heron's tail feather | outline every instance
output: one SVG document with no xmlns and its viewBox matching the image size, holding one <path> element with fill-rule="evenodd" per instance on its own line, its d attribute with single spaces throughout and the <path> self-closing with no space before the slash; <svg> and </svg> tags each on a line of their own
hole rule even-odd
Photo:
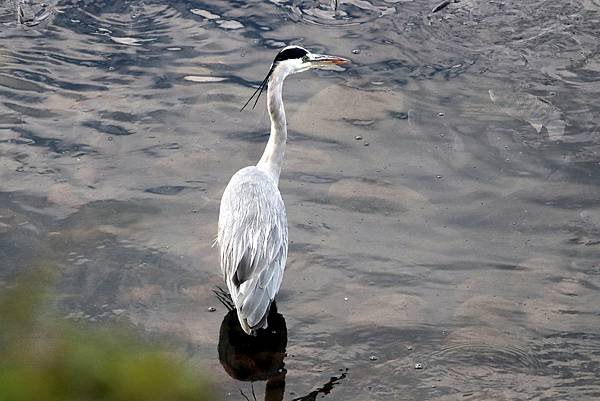
<svg viewBox="0 0 600 401">
<path fill-rule="evenodd" d="M 268 313 L 269 306 L 272 300 L 265 288 L 261 288 L 258 282 L 255 282 L 251 291 L 245 299 L 241 307 L 241 311 L 250 326 L 253 327 L 258 325 Z"/>
<path fill-rule="evenodd" d="M 242 327 L 246 333 L 253 334 L 256 330 L 267 327 L 267 318 L 271 304 L 275 297 L 276 291 L 272 291 L 268 286 L 262 286 L 258 277 L 244 282 L 239 287 L 235 292 L 232 291 L 233 298 L 236 306 L 238 318 Z"/>
</svg>

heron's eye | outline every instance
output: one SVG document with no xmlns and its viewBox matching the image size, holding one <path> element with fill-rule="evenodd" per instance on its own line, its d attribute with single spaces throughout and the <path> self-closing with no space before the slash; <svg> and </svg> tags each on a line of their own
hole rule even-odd
<svg viewBox="0 0 600 401">
<path fill-rule="evenodd" d="M 306 55 L 302 57 L 302 62 L 306 63 L 307 61 L 308 63 L 309 59 L 308 55 Z"/>
</svg>

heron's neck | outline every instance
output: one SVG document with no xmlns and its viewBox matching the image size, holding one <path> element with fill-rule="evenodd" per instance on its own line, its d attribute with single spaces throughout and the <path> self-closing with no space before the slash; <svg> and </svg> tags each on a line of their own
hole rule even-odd
<svg viewBox="0 0 600 401">
<path fill-rule="evenodd" d="M 270 78 L 267 91 L 267 105 L 271 122 L 270 136 L 268 142 L 260 160 L 257 165 L 260 168 L 267 170 L 274 178 L 276 182 L 278 182 L 283 163 L 287 136 L 287 132 L 285 112 L 282 99 L 283 82 L 287 74 L 276 69 Z"/>
</svg>

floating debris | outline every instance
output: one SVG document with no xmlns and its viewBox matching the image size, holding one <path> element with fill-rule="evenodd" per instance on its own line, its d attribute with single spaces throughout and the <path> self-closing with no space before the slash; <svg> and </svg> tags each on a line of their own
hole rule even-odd
<svg viewBox="0 0 600 401">
<path fill-rule="evenodd" d="M 216 308 L 212 306 L 211 306 L 207 308 L 208 312 L 215 312 L 216 310 Z"/>
<path fill-rule="evenodd" d="M 364 142 L 363 146 L 369 146 L 370 145 L 369 142 Z"/>
<path fill-rule="evenodd" d="M 353 138 L 356 140 L 361 140 L 364 138 L 360 135 L 357 135 Z"/>
<path fill-rule="evenodd" d="M 131 46 L 140 46 L 145 42 L 153 41 L 155 39 L 141 39 L 130 37 L 123 37 L 109 36 L 111 40 L 115 42 L 116 43 Z"/>
<path fill-rule="evenodd" d="M 361 50 L 359 49 L 353 49 L 352 52 L 354 54 L 360 54 L 361 52 Z"/>
<path fill-rule="evenodd" d="M 419 370 L 424 368 L 423 364 L 421 363 L 415 363 L 414 368 L 415 369 Z"/>
<path fill-rule="evenodd" d="M 199 9 L 191 9 L 190 12 L 194 14 L 198 15 L 206 19 L 211 20 L 220 18 L 220 16 L 212 13 L 210 11 Z"/>
<path fill-rule="evenodd" d="M 437 12 L 445 8 L 450 4 L 452 3 L 456 3 L 460 0 L 444 0 L 433 8 L 431 11 L 432 14 Z"/>
<path fill-rule="evenodd" d="M 441 175 L 436 175 L 436 179 L 443 179 L 443 176 Z"/>
<path fill-rule="evenodd" d="M 185 76 L 183 79 L 187 81 L 196 82 L 208 83 L 209 82 L 220 82 L 225 80 L 228 78 L 222 77 L 202 76 L 198 76 L 188 75 L 190 76 Z"/>
<path fill-rule="evenodd" d="M 443 117 L 441 116 L 445 116 L 445 113 L 444 112 L 440 112 L 439 111 L 438 116 Z"/>
<path fill-rule="evenodd" d="M 221 28 L 230 30 L 234 30 L 244 28 L 244 25 L 237 21 L 232 20 L 230 21 L 217 21 L 217 23 Z"/>
<path fill-rule="evenodd" d="M 374 361 L 378 360 L 378 357 L 374 355 L 372 355 L 368 358 L 372 361 Z"/>
</svg>

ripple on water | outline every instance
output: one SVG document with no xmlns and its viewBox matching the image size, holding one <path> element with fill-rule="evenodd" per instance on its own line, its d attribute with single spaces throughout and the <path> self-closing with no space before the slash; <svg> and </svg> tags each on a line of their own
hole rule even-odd
<svg viewBox="0 0 600 401">
<path fill-rule="evenodd" d="M 303 22 L 328 27 L 333 27 L 357 25 L 365 23 L 385 16 L 394 14 L 396 11 L 395 5 L 390 2 L 373 0 L 347 0 L 343 1 L 331 0 L 293 0 L 284 4 L 288 11 L 290 19 L 296 22 Z"/>
<path fill-rule="evenodd" d="M 552 397 L 547 399 L 557 400 L 568 399 L 572 397 L 574 388 L 578 389 L 578 399 L 596 399 L 600 391 L 600 384 L 598 380 L 600 373 L 600 336 L 596 333 L 577 332 L 573 331 L 553 334 L 545 337 L 538 347 L 538 352 L 542 360 L 552 372 L 554 380 L 563 384 L 553 388 L 549 393 Z"/>
<path fill-rule="evenodd" d="M 507 383 L 520 377 L 535 376 L 544 372 L 544 366 L 536 356 L 528 349 L 520 345 L 478 343 L 471 341 L 467 342 L 455 342 L 443 345 L 440 349 L 423 358 L 428 374 L 439 380 L 438 387 L 448 387 L 461 392 L 475 391 L 484 388 L 489 390 L 496 389 L 503 389 L 507 387 Z"/>
</svg>

